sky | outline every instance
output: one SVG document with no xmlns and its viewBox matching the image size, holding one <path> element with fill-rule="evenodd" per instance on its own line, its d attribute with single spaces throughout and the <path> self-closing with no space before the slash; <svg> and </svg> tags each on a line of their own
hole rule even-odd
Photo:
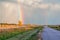
<svg viewBox="0 0 60 40">
<path fill-rule="evenodd" d="M 39 24 L 46 25 L 44 24 L 55 25 L 60 25 L 60 0 L 18 0 L 20 4 L 19 5 L 23 8 L 21 9 L 23 13 L 22 12 L 23 16 L 23 19 L 25 24 Z M 19 13 L 17 0 L 0 0 L 0 23 L 6 23 L 4 22 L 11 23 L 18 23 L 19 17 Z"/>
</svg>

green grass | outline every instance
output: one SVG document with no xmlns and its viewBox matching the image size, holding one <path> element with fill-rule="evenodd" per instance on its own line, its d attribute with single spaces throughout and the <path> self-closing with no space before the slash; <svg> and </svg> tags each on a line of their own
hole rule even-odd
<svg viewBox="0 0 60 40">
<path fill-rule="evenodd" d="M 28 31 L 31 31 L 29 30 L 23 30 L 13 29 L 15 30 L 10 32 L 6 30 L 5 30 L 1 32 L 0 33 L 0 40 L 5 40 L 13 37 L 17 35 L 22 34 Z M 10 28 L 10 30 L 11 30 L 11 29 Z"/>
<path fill-rule="evenodd" d="M 49 25 L 49 27 L 54 29 L 60 31 L 60 26 L 55 26 Z"/>
<path fill-rule="evenodd" d="M 25 30 L 25 29 L 18 29 L 17 28 L 12 30 L 12 29 L 9 29 L 7 30 L 5 29 L 4 30 L 0 32 L 0 40 L 6 40 L 6 39 L 9 39 L 18 35 L 21 35 L 24 36 L 24 35 L 27 35 L 26 37 L 28 37 L 29 34 L 31 35 L 30 33 L 32 33 L 33 35 L 34 31 L 33 31 L 33 33 L 32 33 L 32 30 L 40 29 L 37 27 L 37 28 L 34 28 L 30 30 Z M 27 34 L 26 32 L 28 32 L 31 31 L 30 33 Z M 26 34 L 25 33 L 26 33 Z M 23 35 L 24 34 L 24 35 Z"/>
<path fill-rule="evenodd" d="M 38 32 L 34 34 L 27 40 L 37 40 L 38 38 L 37 39 L 37 34 Z"/>
</svg>

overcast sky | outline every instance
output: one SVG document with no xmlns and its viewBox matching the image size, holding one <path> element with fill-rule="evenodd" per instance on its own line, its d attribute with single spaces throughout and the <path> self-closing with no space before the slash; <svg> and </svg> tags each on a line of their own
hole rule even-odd
<svg viewBox="0 0 60 40">
<path fill-rule="evenodd" d="M 60 0 L 18 0 L 20 3 L 21 8 L 22 6 L 23 13 L 24 17 L 23 15 L 24 23 L 27 24 L 29 23 L 34 24 L 55 24 L 53 25 L 58 24 L 60 24 Z M 6 23 L 4 22 L 11 23 L 17 23 L 19 19 L 19 14 L 18 16 L 19 12 L 18 7 L 17 0 L 0 0 L 0 23 Z"/>
</svg>

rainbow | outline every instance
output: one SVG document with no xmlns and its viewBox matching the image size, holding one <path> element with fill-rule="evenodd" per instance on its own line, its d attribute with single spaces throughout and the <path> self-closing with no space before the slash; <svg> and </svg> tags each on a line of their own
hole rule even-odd
<svg viewBox="0 0 60 40">
<path fill-rule="evenodd" d="M 20 0 L 17 0 L 18 4 L 18 10 L 19 18 L 18 18 L 21 23 L 22 21 L 22 25 L 24 23 L 23 18 L 23 10 L 21 5 L 20 7 Z"/>
</svg>

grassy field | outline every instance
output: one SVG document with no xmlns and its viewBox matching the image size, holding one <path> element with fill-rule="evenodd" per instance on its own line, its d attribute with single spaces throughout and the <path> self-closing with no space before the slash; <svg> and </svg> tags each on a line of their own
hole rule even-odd
<svg viewBox="0 0 60 40">
<path fill-rule="evenodd" d="M 49 27 L 54 29 L 60 31 L 60 25 L 49 25 Z"/>
<path fill-rule="evenodd" d="M 40 30 L 35 28 L 35 29 L 31 29 L 31 30 L 22 30 L 22 31 L 19 31 L 18 29 L 14 29 L 14 30 L 12 30 L 11 29 L 8 31 L 5 30 L 0 33 L 0 40 L 5 40 L 17 36 L 17 35 L 21 35 L 19 37 L 22 37 L 22 39 L 21 40 L 27 39 L 36 35 L 37 33 Z M 32 31 L 30 32 L 30 31 Z M 10 30 L 11 30 L 11 31 Z M 21 36 L 22 35 L 22 36 Z M 31 38 L 32 39 L 32 38 Z"/>
<path fill-rule="evenodd" d="M 1 29 L 0 36 L 0 40 L 3 40 L 8 39 L 15 36 L 19 34 L 21 34 L 25 32 L 27 32 L 27 30 L 23 30 L 15 29 L 5 29 L 2 31 Z M 29 30 L 28 29 L 28 31 L 29 31 Z"/>
<path fill-rule="evenodd" d="M 22 35 L 22 38 L 24 36 L 25 39 L 28 39 L 28 37 L 30 38 L 33 39 L 33 36 L 35 36 L 37 32 L 35 29 L 40 29 L 40 27 L 31 27 L 29 28 L 29 27 L 26 27 L 26 28 L 25 27 L 19 27 L 19 28 L 16 28 L 17 25 L 2 25 L 2 26 L 0 25 L 0 40 L 7 40 L 7 39 L 13 38 L 13 37 L 16 37 L 17 35 L 20 35 L 21 36 Z M 21 40 L 24 40 L 24 39 L 21 39 Z M 32 30 L 34 30 L 33 32 Z M 29 31 L 31 31 L 30 33 Z M 25 37 L 24 35 L 26 35 Z M 29 37 L 28 35 L 30 35 Z M 34 32 L 34 31 L 36 31 Z M 23 35 L 23 34 L 25 34 Z M 32 35 L 34 35 L 32 36 Z M 2 28 L 3 28 L 3 29 Z M 39 30 L 38 30 L 39 31 Z M 28 34 L 27 33 L 28 33 Z M 31 37 L 32 37 L 32 38 Z"/>
<path fill-rule="evenodd" d="M 11 29 L 8 31 L 5 30 L 0 33 L 0 40 L 5 40 L 13 37 L 17 35 L 21 34 L 21 35 L 26 32 L 33 31 L 31 30 L 24 30 L 20 31 L 22 30 L 19 31 L 18 29 L 14 29 L 14 30 Z M 10 30 L 11 30 L 11 31 L 10 32 Z"/>
</svg>

